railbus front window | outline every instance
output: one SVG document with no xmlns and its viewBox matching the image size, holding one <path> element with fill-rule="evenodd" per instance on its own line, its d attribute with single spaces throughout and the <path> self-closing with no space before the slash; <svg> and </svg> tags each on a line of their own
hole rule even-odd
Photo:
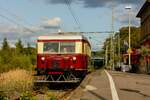
<svg viewBox="0 0 150 100">
<path fill-rule="evenodd" d="M 46 42 L 45 44 L 44 42 L 43 52 L 46 53 L 58 53 L 59 51 L 59 43 L 57 42 Z"/>
<path fill-rule="evenodd" d="M 75 43 L 73 42 L 61 42 L 60 45 L 60 53 L 75 53 Z"/>
</svg>

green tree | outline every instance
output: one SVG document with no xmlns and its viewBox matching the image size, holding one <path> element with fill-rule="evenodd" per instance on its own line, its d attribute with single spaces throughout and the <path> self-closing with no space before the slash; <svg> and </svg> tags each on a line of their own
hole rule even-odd
<svg viewBox="0 0 150 100">
<path fill-rule="evenodd" d="M 119 32 L 116 33 L 114 37 L 113 43 L 115 51 L 114 49 L 114 51 L 115 55 L 114 53 L 114 61 L 117 62 L 120 60 L 118 59 L 122 59 L 122 54 L 125 53 L 126 53 L 125 47 L 124 45 L 124 41 L 128 42 L 129 36 L 128 31 L 129 33 L 129 28 L 127 27 L 124 27 L 120 28 Z M 138 27 L 132 26 L 131 29 L 131 47 L 134 48 L 140 48 L 140 27 Z M 110 50 L 112 50 L 111 45 L 111 38 L 107 38 L 104 43 L 104 50 L 106 50 L 106 46 L 107 44 L 108 53 L 107 51 L 108 59 L 111 60 L 110 56 L 112 51 Z M 119 48 L 119 44 L 117 43 L 120 43 L 120 49 Z M 120 54 L 119 51 L 119 49 L 120 50 Z"/>
<path fill-rule="evenodd" d="M 138 27 L 132 26 L 131 29 L 131 47 L 134 48 L 139 48 L 140 46 L 140 42 L 139 44 L 140 40 L 140 27 Z M 118 35 L 119 34 L 120 34 L 120 38 L 121 42 L 120 40 L 121 44 L 122 49 L 123 48 L 124 40 L 127 41 L 128 41 L 128 36 L 129 36 L 128 32 L 129 28 L 127 27 L 124 27 L 120 28 Z"/>
<path fill-rule="evenodd" d="M 8 42 L 7 39 L 8 38 L 4 38 L 3 42 L 2 43 L 2 49 L 0 51 L 0 73 L 3 72 L 4 72 L 14 69 L 18 68 L 25 69 L 29 70 L 33 68 L 33 67 L 36 63 L 36 49 L 30 46 L 29 42 L 27 46 L 28 47 L 24 47 L 24 46 L 21 40 L 19 39 L 15 44 L 16 48 L 10 47 Z"/>
<path fill-rule="evenodd" d="M 31 55 L 32 53 L 32 48 L 30 44 L 31 43 L 27 43 L 26 53 L 27 55 Z"/>
<path fill-rule="evenodd" d="M 15 44 L 16 48 L 16 53 L 18 54 L 22 54 L 24 50 L 22 49 L 24 49 L 23 46 L 22 41 L 19 39 L 17 43 Z"/>
<path fill-rule="evenodd" d="M 27 47 L 25 51 L 26 51 L 26 55 L 30 58 L 31 64 L 34 65 L 36 64 L 36 49 L 32 47 L 31 47 L 30 43 L 27 43 Z"/>
<path fill-rule="evenodd" d="M 150 56 L 150 51 L 149 47 L 145 46 L 142 46 L 140 50 L 141 55 L 144 59 L 145 56 Z"/>
<path fill-rule="evenodd" d="M 5 51 L 10 50 L 10 47 L 8 43 L 7 38 L 4 38 L 2 45 L 2 51 Z"/>
<path fill-rule="evenodd" d="M 8 71 L 6 70 L 10 68 L 9 63 L 11 62 L 12 54 L 11 49 L 7 40 L 7 38 L 4 38 L 2 44 L 2 48 L 0 52 L 0 66 L 1 70 Z"/>
</svg>

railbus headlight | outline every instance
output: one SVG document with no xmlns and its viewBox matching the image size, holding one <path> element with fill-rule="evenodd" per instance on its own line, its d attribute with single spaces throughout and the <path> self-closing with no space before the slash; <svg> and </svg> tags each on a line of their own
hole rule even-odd
<svg viewBox="0 0 150 100">
<path fill-rule="evenodd" d="M 74 60 L 72 61 L 76 61 L 77 58 L 75 57 L 71 58 Z"/>
<path fill-rule="evenodd" d="M 41 60 L 44 61 L 45 59 L 45 57 L 41 57 Z"/>
</svg>

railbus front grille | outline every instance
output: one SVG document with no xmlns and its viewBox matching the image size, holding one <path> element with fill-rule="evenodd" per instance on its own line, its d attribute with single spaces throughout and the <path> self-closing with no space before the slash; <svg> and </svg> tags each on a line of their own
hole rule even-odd
<svg viewBox="0 0 150 100">
<path fill-rule="evenodd" d="M 52 67 L 55 68 L 59 68 L 60 66 L 60 61 L 55 60 L 53 61 L 52 62 Z"/>
</svg>

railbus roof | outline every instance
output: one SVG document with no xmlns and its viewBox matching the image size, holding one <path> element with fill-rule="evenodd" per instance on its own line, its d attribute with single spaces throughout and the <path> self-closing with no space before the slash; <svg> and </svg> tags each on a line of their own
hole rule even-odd
<svg viewBox="0 0 150 100">
<path fill-rule="evenodd" d="M 79 40 L 77 39 L 81 40 L 84 39 L 82 40 L 87 40 L 88 42 L 88 39 L 81 34 L 79 33 L 54 33 L 47 35 L 43 36 L 39 36 L 38 39 L 39 40 Z"/>
</svg>

